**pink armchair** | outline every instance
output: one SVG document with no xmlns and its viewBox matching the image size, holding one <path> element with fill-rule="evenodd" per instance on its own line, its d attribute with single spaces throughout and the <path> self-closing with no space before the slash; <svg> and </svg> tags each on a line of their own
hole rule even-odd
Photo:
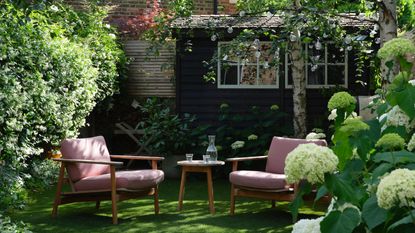
<svg viewBox="0 0 415 233">
<path fill-rule="evenodd" d="M 164 157 L 146 156 L 110 155 L 106 145 L 105 140 L 101 135 L 96 137 L 77 139 L 66 139 L 62 141 L 61 148 L 62 158 L 53 160 L 61 162 L 61 165 L 53 209 L 52 216 L 56 218 L 59 205 L 76 202 L 92 201 L 96 201 L 96 208 L 100 207 L 100 201 L 107 200 L 112 200 L 112 220 L 113 224 L 118 224 L 117 211 L 117 201 L 140 197 L 150 195 L 154 197 L 155 214 L 159 213 L 158 193 L 158 186 L 164 179 L 164 175 L 163 171 L 157 169 L 157 161 L 163 161 Z M 153 169 L 126 171 L 116 171 L 115 167 L 124 164 L 121 162 L 115 162 L 110 160 L 114 158 L 117 159 L 142 160 L 151 160 Z M 69 183 L 72 192 L 62 192 L 62 187 L 65 182 Z M 65 177 L 65 169 L 67 172 L 67 177 Z"/>
<path fill-rule="evenodd" d="M 234 214 L 235 208 L 235 201 L 236 197 L 249 197 L 272 200 L 272 206 L 275 207 L 275 201 L 291 201 L 294 199 L 297 185 L 288 185 L 286 182 L 284 173 L 285 159 L 288 153 L 295 149 L 299 144 L 312 143 L 323 146 L 327 146 L 326 140 L 316 140 L 312 141 L 303 139 L 298 139 L 278 137 L 274 137 L 269 149 L 268 156 L 259 156 L 249 157 L 233 158 L 227 159 L 228 162 L 232 162 L 232 171 L 230 174 L 229 178 L 231 185 L 231 199 L 230 214 Z M 251 160 L 262 160 L 267 159 L 265 171 L 237 170 L 239 162 Z"/>
</svg>

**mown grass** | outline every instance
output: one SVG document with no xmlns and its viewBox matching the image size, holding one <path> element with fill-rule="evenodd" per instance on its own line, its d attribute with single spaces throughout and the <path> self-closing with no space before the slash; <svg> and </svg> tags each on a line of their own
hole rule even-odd
<svg viewBox="0 0 415 233">
<path fill-rule="evenodd" d="M 233 217 L 229 215 L 229 184 L 227 180 L 214 180 L 214 187 L 216 215 L 209 214 L 207 196 L 207 189 L 205 179 L 188 179 L 186 187 L 183 211 L 177 211 L 179 180 L 165 180 L 160 187 L 160 215 L 154 215 L 153 202 L 151 198 L 128 200 L 118 204 L 119 216 L 119 225 L 111 225 L 111 202 L 102 202 L 100 210 L 95 210 L 95 203 L 77 203 L 60 206 L 57 219 L 51 218 L 51 209 L 55 190 L 55 186 L 41 193 L 32 194 L 32 201 L 25 210 L 17 212 L 13 215 L 14 219 L 23 221 L 29 224 L 34 232 L 98 232 L 102 233 L 119 232 L 198 232 L 269 232 L 282 233 L 291 232 L 292 220 L 288 208 L 288 203 L 278 203 L 277 208 L 272 208 L 269 201 L 250 200 L 250 199 L 237 200 L 236 213 Z M 313 218 L 324 213 L 324 207 L 319 207 L 319 210 L 314 210 L 309 206 L 301 209 L 301 218 Z"/>
</svg>

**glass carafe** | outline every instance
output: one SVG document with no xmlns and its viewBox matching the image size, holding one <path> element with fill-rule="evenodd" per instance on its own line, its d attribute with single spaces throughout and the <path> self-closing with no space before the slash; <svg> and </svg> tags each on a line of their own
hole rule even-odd
<svg viewBox="0 0 415 233">
<path fill-rule="evenodd" d="M 208 135 L 209 143 L 208 147 L 205 154 L 210 155 L 210 161 L 214 161 L 213 162 L 217 161 L 218 154 L 217 151 L 215 144 L 215 135 Z"/>
</svg>

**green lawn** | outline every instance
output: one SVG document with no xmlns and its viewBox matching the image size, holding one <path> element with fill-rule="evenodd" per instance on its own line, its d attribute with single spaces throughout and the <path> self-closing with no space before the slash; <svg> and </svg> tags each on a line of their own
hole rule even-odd
<svg viewBox="0 0 415 233">
<path fill-rule="evenodd" d="M 152 198 L 130 200 L 119 203 L 118 207 L 119 213 L 119 225 L 111 225 L 111 202 L 102 202 L 100 210 L 95 210 L 95 203 L 77 203 L 60 206 L 58 216 L 55 220 L 50 216 L 54 193 L 54 187 L 42 193 L 33 194 L 33 200 L 25 210 L 15 213 L 13 217 L 29 224 L 34 232 L 161 232 L 279 232 L 291 232 L 292 223 L 287 203 L 278 203 L 277 208 L 272 209 L 269 201 L 237 200 L 236 213 L 233 217 L 229 215 L 229 184 L 227 180 L 214 180 L 214 187 L 216 215 L 211 215 L 208 210 L 207 191 L 205 180 L 201 179 L 187 179 L 183 211 L 177 211 L 179 180 L 165 180 L 160 187 L 160 215 L 154 215 Z M 301 210 L 301 218 L 314 218 L 318 215 L 322 215 L 325 207 L 320 207 L 318 212 L 306 207 Z"/>
</svg>

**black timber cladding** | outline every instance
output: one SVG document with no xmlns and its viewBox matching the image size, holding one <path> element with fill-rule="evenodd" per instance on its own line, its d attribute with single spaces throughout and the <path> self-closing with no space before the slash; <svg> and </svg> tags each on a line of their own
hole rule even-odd
<svg viewBox="0 0 415 233">
<path fill-rule="evenodd" d="M 204 29 L 194 29 L 191 38 L 186 35 L 184 27 L 183 26 L 176 43 L 177 48 L 176 61 L 176 89 L 177 111 L 181 114 L 185 113 L 196 114 L 200 123 L 216 124 L 218 120 L 219 107 L 223 103 L 229 104 L 233 113 L 247 113 L 252 106 L 256 106 L 264 108 L 268 108 L 272 105 L 277 104 L 281 110 L 291 115 L 293 110 L 292 89 L 288 89 L 284 87 L 284 77 L 279 77 L 279 89 L 218 89 L 217 84 L 207 83 L 202 78 L 209 70 L 203 65 L 203 61 L 209 61 L 212 57 L 217 49 L 217 41 L 211 41 L 209 36 Z M 309 129 L 316 127 L 322 127 L 327 118 L 328 113 L 327 108 L 327 102 L 330 96 L 327 92 L 320 89 L 307 89 L 307 116 Z M 363 87 L 359 84 L 355 82 L 356 70 L 355 57 L 353 53 L 349 53 L 348 64 L 348 89 L 354 95 L 369 95 L 369 86 Z M 192 43 L 192 52 L 185 52 L 183 49 L 189 39 Z M 366 70 L 360 80 L 369 84 L 369 72 Z M 234 35 L 238 34 L 238 29 L 235 29 Z M 287 123 L 291 124 L 292 119 L 288 119 Z"/>
</svg>

